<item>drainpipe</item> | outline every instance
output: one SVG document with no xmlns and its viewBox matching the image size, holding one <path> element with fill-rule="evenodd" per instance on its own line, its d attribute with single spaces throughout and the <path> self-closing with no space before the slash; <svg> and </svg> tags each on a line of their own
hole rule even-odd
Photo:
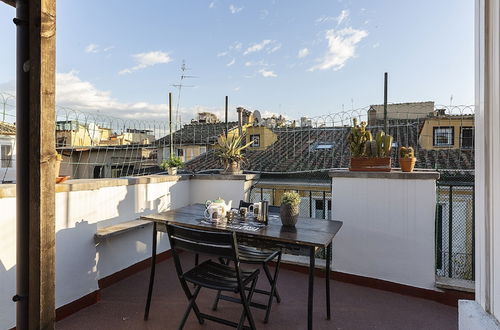
<svg viewBox="0 0 500 330">
<path fill-rule="evenodd" d="M 29 83 L 29 27 L 28 23 L 29 15 L 29 9 L 28 0 L 16 0 L 16 18 L 13 19 L 17 29 L 16 90 L 16 188 L 17 227 L 16 248 L 17 252 L 16 261 L 16 295 L 12 298 L 16 303 L 16 328 L 19 330 L 28 329 L 28 322 L 29 268 L 29 219 L 30 217 L 28 204 L 29 190 L 29 169 L 28 165 L 29 153 L 29 122 L 30 118 L 29 103 L 30 98 Z"/>
</svg>

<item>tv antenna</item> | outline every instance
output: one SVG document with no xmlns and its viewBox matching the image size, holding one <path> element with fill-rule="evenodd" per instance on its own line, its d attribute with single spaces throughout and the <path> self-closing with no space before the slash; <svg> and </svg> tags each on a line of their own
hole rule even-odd
<svg viewBox="0 0 500 330">
<path fill-rule="evenodd" d="M 181 74 L 180 79 L 178 84 L 171 84 L 171 86 L 177 88 L 178 90 L 178 97 L 175 116 L 176 120 L 175 127 L 176 125 L 175 130 L 177 130 L 177 123 L 179 123 L 179 129 L 181 125 L 181 118 L 179 113 L 180 101 L 181 96 L 182 88 L 191 87 L 196 87 L 193 85 L 187 85 L 183 84 L 184 79 L 189 78 L 199 78 L 196 76 L 186 75 L 186 71 L 190 70 L 191 69 L 186 66 L 185 60 L 182 61 L 181 70 Z"/>
</svg>

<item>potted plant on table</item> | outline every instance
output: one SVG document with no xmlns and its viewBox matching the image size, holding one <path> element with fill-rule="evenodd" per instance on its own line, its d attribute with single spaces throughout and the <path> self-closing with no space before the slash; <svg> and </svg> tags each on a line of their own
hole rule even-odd
<svg viewBox="0 0 500 330">
<path fill-rule="evenodd" d="M 402 172 L 412 172 L 414 168 L 416 162 L 416 158 L 414 155 L 414 149 L 411 147 L 406 147 L 402 146 L 399 150 L 399 161 Z"/>
<path fill-rule="evenodd" d="M 224 135 L 219 138 L 219 142 L 216 146 L 217 150 L 217 155 L 222 162 L 224 166 L 223 174 L 241 174 L 241 164 L 245 157 L 242 151 L 252 145 L 254 141 L 250 141 L 248 144 L 243 144 L 245 140 L 246 135 L 238 136 L 233 135 L 228 138 Z"/>
<path fill-rule="evenodd" d="M 165 160 L 160 164 L 160 168 L 168 171 L 168 175 L 177 175 L 177 168 L 181 168 L 185 165 L 184 164 L 180 157 L 174 156 L 173 156 L 168 159 L 169 160 Z"/>
<path fill-rule="evenodd" d="M 350 171 L 376 171 L 391 172 L 391 156 L 393 137 L 379 130 L 374 140 L 370 131 L 366 129 L 366 122 L 362 122 L 358 125 L 357 121 L 354 117 L 352 127 L 348 137 L 348 142 L 351 153 Z"/>
<path fill-rule="evenodd" d="M 282 200 L 280 208 L 280 216 L 283 226 L 295 226 L 297 219 L 299 215 L 300 195 L 296 192 L 285 192 L 282 197 Z"/>
</svg>

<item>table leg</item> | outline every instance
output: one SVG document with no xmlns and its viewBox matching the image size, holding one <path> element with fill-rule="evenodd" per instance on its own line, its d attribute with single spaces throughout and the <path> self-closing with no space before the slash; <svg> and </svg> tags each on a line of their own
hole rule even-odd
<svg viewBox="0 0 500 330">
<path fill-rule="evenodd" d="M 157 223 L 153 221 L 153 230 L 152 247 L 151 266 L 150 279 L 147 297 L 147 300 L 145 308 L 144 320 L 147 320 L 149 315 L 150 306 L 154 281 L 155 273 L 156 260 L 157 248 Z"/>
<path fill-rule="evenodd" d="M 308 329 L 311 330 L 313 329 L 312 323 L 313 319 L 313 302 L 314 284 L 315 262 L 315 248 L 311 246 L 310 251 L 310 256 L 309 277 L 308 298 Z"/>
<path fill-rule="evenodd" d="M 326 251 L 326 270 L 325 268 L 326 274 L 326 306 L 327 320 L 331 320 L 330 303 L 330 277 L 331 269 L 332 249 L 332 243 L 331 243 L 327 246 Z"/>
</svg>

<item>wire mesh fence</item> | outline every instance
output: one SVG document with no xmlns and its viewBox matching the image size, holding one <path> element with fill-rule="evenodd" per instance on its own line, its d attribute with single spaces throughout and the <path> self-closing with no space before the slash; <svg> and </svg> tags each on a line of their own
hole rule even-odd
<svg viewBox="0 0 500 330">
<path fill-rule="evenodd" d="M 331 219 L 331 190 L 328 170 L 349 167 L 351 156 L 347 139 L 353 118 L 367 123 L 367 128 L 374 134 L 382 129 L 393 137 L 392 167 L 399 167 L 398 147 L 409 146 L 414 148 L 418 168 L 440 170 L 442 178 L 439 182 L 436 218 L 436 275 L 465 279 L 473 279 L 473 244 L 474 236 L 473 219 L 474 201 L 473 197 L 474 143 L 474 107 L 466 105 L 458 106 L 442 106 L 429 102 L 411 103 L 388 104 L 386 122 L 382 105 L 373 105 L 325 115 L 292 120 L 279 115 L 273 115 L 263 118 L 258 111 L 238 110 L 242 121 L 222 122 L 211 113 L 201 113 L 189 122 L 173 122 L 172 137 L 168 121 L 149 121 L 112 117 L 96 110 L 83 111 L 66 107 L 56 107 L 56 151 L 63 156 L 60 175 L 78 179 L 135 176 L 165 172 L 158 166 L 173 153 L 185 162 L 184 173 L 206 173 L 223 170 L 223 165 L 215 153 L 218 140 L 223 134 L 244 134 L 247 142 L 253 142 L 244 152 L 246 160 L 241 166 L 247 173 L 260 173 L 261 177 L 250 193 L 252 201 L 267 200 L 273 205 L 279 205 L 282 193 L 286 190 L 297 190 L 301 196 L 301 215 L 316 218 Z M 0 91 L 0 183 L 15 182 L 15 96 Z M 286 189 L 276 183 L 289 180 Z"/>
<path fill-rule="evenodd" d="M 442 172 L 438 182 L 437 195 L 436 222 L 436 275 L 445 277 L 468 280 L 474 280 L 474 214 L 475 210 L 474 197 L 474 177 L 472 171 L 462 171 L 458 173 L 455 171 Z"/>
</svg>

